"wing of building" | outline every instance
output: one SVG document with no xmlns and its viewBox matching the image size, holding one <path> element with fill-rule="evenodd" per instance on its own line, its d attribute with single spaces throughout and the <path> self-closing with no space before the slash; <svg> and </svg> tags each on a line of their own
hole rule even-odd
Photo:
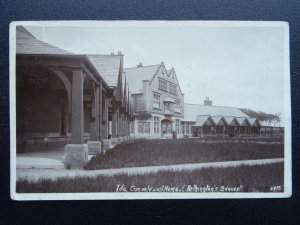
<svg viewBox="0 0 300 225">
<path fill-rule="evenodd" d="M 98 148 L 88 147 L 89 152 L 99 153 L 101 148 L 99 140 L 105 140 L 112 136 L 113 138 L 128 137 L 131 117 L 128 106 L 129 90 L 125 83 L 123 69 L 123 55 L 120 53 L 116 55 L 77 55 L 36 38 L 22 26 L 16 26 L 16 90 L 17 112 L 17 152 L 40 150 L 72 144 L 83 148 L 84 144 L 88 142 L 98 143 Z"/>
<path fill-rule="evenodd" d="M 246 114 L 239 109 L 235 107 L 214 106 L 211 100 L 207 97 L 204 101 L 203 105 L 199 104 L 194 104 L 184 103 L 184 113 L 185 111 L 184 120 L 185 122 L 189 122 L 192 126 L 192 136 L 215 135 L 228 135 L 232 136 L 239 135 L 259 135 L 261 126 L 259 122 L 256 118 L 251 118 Z M 211 119 L 215 124 L 211 124 L 205 123 L 201 125 L 197 122 L 200 117 L 207 117 Z"/>
<path fill-rule="evenodd" d="M 184 96 L 182 92 L 176 76 L 175 69 L 167 70 L 163 61 L 162 63 L 156 65 L 144 66 L 140 63 L 137 67 L 124 69 L 129 86 L 129 90 L 131 94 L 131 108 L 134 118 L 131 133 L 133 137 L 162 138 L 172 137 L 173 131 L 175 131 L 178 136 L 182 135 L 181 122 L 184 116 Z"/>
</svg>

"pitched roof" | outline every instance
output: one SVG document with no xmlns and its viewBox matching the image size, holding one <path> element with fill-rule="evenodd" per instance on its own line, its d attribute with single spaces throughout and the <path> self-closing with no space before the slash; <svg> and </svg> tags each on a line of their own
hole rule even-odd
<svg viewBox="0 0 300 225">
<path fill-rule="evenodd" d="M 116 87 L 118 83 L 119 71 L 120 71 L 122 55 L 86 55 L 94 66 L 99 72 L 110 87 Z"/>
<path fill-rule="evenodd" d="M 218 125 L 220 124 L 223 125 L 224 121 L 226 125 L 227 121 L 223 118 L 225 117 L 221 116 L 217 115 L 219 116 L 211 116 L 211 118 L 217 126 Z"/>
<path fill-rule="evenodd" d="M 259 121 L 260 125 L 263 127 L 280 127 L 279 124 L 274 123 L 276 124 L 266 121 Z"/>
<path fill-rule="evenodd" d="M 261 126 L 260 122 L 256 119 L 258 118 L 249 118 L 248 120 L 250 124 L 252 127 Z"/>
<path fill-rule="evenodd" d="M 16 29 L 16 53 L 19 54 L 25 54 L 29 55 L 38 54 L 47 54 L 68 55 L 72 55 L 73 53 L 67 51 L 62 49 L 43 41 L 39 40 L 36 38 L 27 30 L 22 26 L 17 26 Z"/>
<path fill-rule="evenodd" d="M 239 122 L 237 121 L 235 116 L 226 116 L 224 117 L 228 125 L 239 125 Z"/>
<path fill-rule="evenodd" d="M 211 121 L 214 125 L 214 122 L 209 115 L 198 115 L 196 121 L 196 123 L 192 126 L 199 126 L 201 127 L 208 122 L 211 123 Z"/>
<path fill-rule="evenodd" d="M 168 75 L 175 79 L 178 84 L 178 85 L 180 92 L 181 93 L 182 93 L 181 86 L 180 88 L 179 82 L 177 78 L 177 77 L 174 67 L 173 67 L 169 70 L 167 70 Z"/>
<path fill-rule="evenodd" d="M 237 121 L 239 122 L 240 126 L 246 126 L 244 125 L 250 124 L 247 118 L 245 117 L 236 117 Z"/>
<path fill-rule="evenodd" d="M 151 80 L 155 74 L 158 70 L 160 66 L 160 64 L 157 65 L 145 66 L 136 67 L 132 68 L 128 68 L 124 69 L 125 74 L 126 72 L 126 77 L 127 81 L 130 85 L 130 89 L 131 93 L 138 93 L 142 91 L 143 87 L 143 82 L 141 81 L 146 80 L 151 81 Z"/>
<path fill-rule="evenodd" d="M 184 106 L 184 116 L 186 121 L 195 121 L 197 115 L 202 115 L 219 116 L 221 115 L 225 117 L 226 116 L 244 117 L 248 118 L 250 116 L 248 116 L 240 110 L 237 108 L 232 107 L 214 106 L 206 106 L 198 104 L 193 104 L 185 103 Z"/>
</svg>

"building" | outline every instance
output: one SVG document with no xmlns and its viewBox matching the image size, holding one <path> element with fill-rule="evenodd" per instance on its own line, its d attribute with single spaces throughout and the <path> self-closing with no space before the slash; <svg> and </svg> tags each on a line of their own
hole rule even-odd
<svg viewBox="0 0 300 225">
<path fill-rule="evenodd" d="M 178 82 L 175 69 L 167 70 L 163 62 L 157 65 L 144 66 L 140 63 L 137 67 L 124 69 L 131 94 L 131 109 L 133 116 L 133 120 L 131 124 L 131 136 L 135 138 L 171 138 L 174 130 L 179 138 L 183 136 L 182 129 L 182 123 L 184 116 L 184 96 L 180 89 L 180 85 Z"/>
<path fill-rule="evenodd" d="M 85 148 L 84 144 L 88 145 L 89 154 L 98 154 L 101 148 L 101 143 L 108 139 L 110 132 L 114 137 L 123 136 L 126 141 L 129 134 L 130 114 L 129 110 L 130 100 L 128 85 L 124 81 L 125 75 L 123 71 L 123 56 L 120 52 L 118 55 L 77 55 L 59 48 L 36 38 L 22 26 L 17 26 L 16 31 L 16 106 L 17 152 L 33 151 L 70 145 Z"/>
<path fill-rule="evenodd" d="M 251 118 L 237 108 L 231 107 L 214 106 L 208 96 L 204 101 L 204 105 L 184 103 L 184 97 L 174 68 L 167 70 L 163 61 L 156 65 L 144 66 L 140 64 L 133 68 L 124 68 L 124 55 L 120 52 L 107 55 L 77 55 L 59 48 L 36 38 L 22 26 L 17 26 L 16 35 L 16 58 L 17 146 L 18 152 L 28 151 L 63 146 L 69 144 L 82 145 L 89 142 L 95 142 L 96 146 L 108 139 L 115 144 L 128 139 L 130 135 L 134 138 L 172 138 L 176 133 L 176 137 L 200 137 L 204 135 L 227 135 L 231 136 L 240 135 L 273 135 L 275 130 L 270 125 L 263 125 L 255 118 Z M 89 152 L 98 153 L 98 147 L 89 147 Z M 275 134 L 283 134 L 283 129 L 277 129 Z"/>
<path fill-rule="evenodd" d="M 112 94 L 108 96 L 104 96 L 104 99 L 106 99 L 106 104 L 108 105 L 108 109 L 107 118 L 108 122 L 104 128 L 105 130 L 104 134 L 110 134 L 112 138 L 129 137 L 131 116 L 130 107 L 130 95 L 128 85 L 125 74 L 123 71 L 123 63 L 124 57 L 120 51 L 118 54 L 111 53 L 110 55 L 88 55 L 88 57 L 97 70 L 98 70 L 105 80 L 110 88 Z M 108 136 L 103 136 L 102 138 L 106 139 Z"/>
<path fill-rule="evenodd" d="M 234 136 L 241 135 L 239 136 L 254 135 L 260 135 L 261 123 L 255 118 L 251 118 L 243 112 L 237 108 L 233 107 L 213 106 L 212 101 L 207 97 L 204 101 L 204 105 L 184 103 L 185 112 L 184 119 L 190 123 L 192 128 L 192 136 L 197 137 L 201 137 L 205 135 L 225 135 Z"/>
</svg>

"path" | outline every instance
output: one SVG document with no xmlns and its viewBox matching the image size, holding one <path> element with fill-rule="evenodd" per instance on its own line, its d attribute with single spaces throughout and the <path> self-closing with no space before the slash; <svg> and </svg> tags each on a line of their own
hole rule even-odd
<svg viewBox="0 0 300 225">
<path fill-rule="evenodd" d="M 55 179 L 59 177 L 75 177 L 79 176 L 90 177 L 96 177 L 97 175 L 101 175 L 112 176 L 118 174 L 125 173 L 130 175 L 139 174 L 154 173 L 160 171 L 172 170 L 173 171 L 188 170 L 192 170 L 212 167 L 216 168 L 235 167 L 243 165 L 247 165 L 251 166 L 278 163 L 284 162 L 284 158 L 277 158 L 273 159 L 269 159 L 247 160 L 236 161 L 216 162 L 189 164 L 168 165 L 162 166 L 134 167 L 126 168 L 111 169 L 91 170 L 75 170 L 53 169 L 47 169 L 39 168 L 31 169 L 21 168 L 17 168 L 17 179 L 21 179 L 20 178 L 29 180 L 36 181 L 42 178 L 49 179 Z"/>
</svg>

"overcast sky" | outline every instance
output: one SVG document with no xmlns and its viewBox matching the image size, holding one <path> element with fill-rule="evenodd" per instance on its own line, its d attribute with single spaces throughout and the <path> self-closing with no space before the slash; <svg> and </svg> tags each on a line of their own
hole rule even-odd
<svg viewBox="0 0 300 225">
<path fill-rule="evenodd" d="M 122 26 L 68 27 L 50 26 L 39 27 L 25 26 L 35 37 L 72 52 L 84 54 L 90 53 L 97 54 L 108 54 L 120 51 L 125 55 L 124 62 L 124 67 L 135 67 L 140 61 L 145 65 L 159 64 L 163 60 L 168 70 L 174 66 L 182 90 L 185 95 L 185 103 L 202 103 L 207 95 L 213 101 L 213 105 L 249 108 L 270 113 L 284 113 L 284 57 L 284 31 L 282 27 L 256 27 L 188 26 L 167 26 L 159 27 L 146 25 L 144 26 Z"/>
</svg>

